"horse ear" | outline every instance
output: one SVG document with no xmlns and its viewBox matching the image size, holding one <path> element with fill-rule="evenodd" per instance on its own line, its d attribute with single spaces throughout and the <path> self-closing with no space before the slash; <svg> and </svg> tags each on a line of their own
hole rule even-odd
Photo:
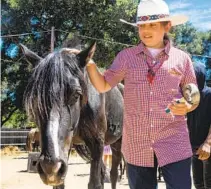
<svg viewBox="0 0 211 189">
<path fill-rule="evenodd" d="M 88 48 L 80 52 L 77 56 L 79 59 L 80 63 L 80 67 L 84 68 L 89 61 L 91 59 L 92 59 L 93 56 L 96 49 L 96 42 L 93 42 Z"/>
<path fill-rule="evenodd" d="M 19 44 L 20 48 L 25 56 L 26 56 L 27 60 L 34 66 L 36 66 L 37 63 L 43 59 L 35 53 L 30 50 L 25 46 L 23 44 Z"/>
</svg>

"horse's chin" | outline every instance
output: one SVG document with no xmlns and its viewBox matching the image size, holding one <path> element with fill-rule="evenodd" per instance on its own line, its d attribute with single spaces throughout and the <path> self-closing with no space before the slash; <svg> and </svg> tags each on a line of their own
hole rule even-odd
<svg viewBox="0 0 211 189">
<path fill-rule="evenodd" d="M 66 174 L 67 171 L 63 172 L 62 174 L 60 173 L 53 174 L 53 173 L 49 175 L 49 174 L 47 175 L 44 173 L 40 165 L 38 163 L 37 168 L 38 172 L 40 176 L 40 177 L 44 184 L 52 186 L 58 186 L 64 184 L 64 182 Z"/>
<path fill-rule="evenodd" d="M 62 180 L 59 178 L 55 177 L 54 176 L 54 179 L 52 175 L 50 179 L 48 176 L 48 178 L 44 175 L 40 175 L 40 177 L 44 184 L 52 186 L 58 186 L 64 184 L 64 180 Z"/>
</svg>

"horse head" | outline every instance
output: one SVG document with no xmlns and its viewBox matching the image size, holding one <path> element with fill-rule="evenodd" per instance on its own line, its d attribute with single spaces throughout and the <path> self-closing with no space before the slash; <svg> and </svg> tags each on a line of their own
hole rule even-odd
<svg viewBox="0 0 211 189">
<path fill-rule="evenodd" d="M 31 51 L 25 46 L 21 45 L 21 48 L 29 61 L 34 65 L 36 65 L 25 91 L 24 98 L 25 109 L 27 113 L 38 126 L 41 134 L 41 154 L 37 164 L 37 170 L 42 180 L 45 184 L 55 186 L 63 184 L 67 172 L 68 164 L 68 153 L 74 134 L 77 130 L 77 126 L 80 118 L 80 112 L 87 99 L 87 91 L 86 82 L 84 79 L 84 71 L 86 64 L 93 56 L 95 49 L 95 43 L 78 54 L 74 53 L 74 50 L 66 48 L 62 48 L 61 50 L 51 53 L 44 58 L 39 57 L 37 54 Z M 34 63 L 38 61 L 38 65 Z"/>
</svg>

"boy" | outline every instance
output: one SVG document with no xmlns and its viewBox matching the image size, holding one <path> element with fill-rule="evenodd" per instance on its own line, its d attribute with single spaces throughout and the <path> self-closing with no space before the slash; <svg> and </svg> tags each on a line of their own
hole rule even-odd
<svg viewBox="0 0 211 189">
<path fill-rule="evenodd" d="M 171 45 L 166 35 L 172 26 L 187 22 L 187 17 L 183 16 L 169 16 L 169 10 L 167 4 L 162 0 L 142 0 L 138 7 L 137 16 L 137 20 L 136 24 L 128 23 L 138 27 L 139 35 L 141 42 L 135 47 L 124 49 L 118 54 L 110 68 L 103 74 L 99 73 L 95 64 L 91 60 L 87 65 L 87 71 L 92 83 L 98 91 L 102 93 L 108 91 L 123 79 L 125 84 L 124 97 L 125 104 L 123 133 L 122 150 L 124 156 L 128 164 L 128 175 L 129 185 L 131 189 L 155 189 L 157 185 L 157 181 L 156 177 L 158 164 L 161 167 L 164 179 L 168 189 L 191 189 L 190 165 L 192 153 L 185 116 L 187 112 L 192 111 L 198 104 L 191 105 L 186 102 L 182 103 L 176 103 L 178 98 L 182 97 L 181 89 L 188 83 L 196 84 L 196 80 L 192 63 L 188 55 L 182 51 L 175 48 Z M 165 112 L 166 106 L 171 110 L 171 115 Z M 126 23 L 128 22 L 121 20 Z"/>
</svg>

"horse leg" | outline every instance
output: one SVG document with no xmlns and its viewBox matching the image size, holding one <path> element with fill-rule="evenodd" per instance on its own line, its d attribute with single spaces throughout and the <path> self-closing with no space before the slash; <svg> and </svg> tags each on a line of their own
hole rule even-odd
<svg viewBox="0 0 211 189">
<path fill-rule="evenodd" d="M 158 167 L 158 181 L 161 181 L 161 177 L 162 173 L 161 174 L 161 169 L 162 168 Z"/>
<path fill-rule="evenodd" d="M 64 184 L 57 186 L 53 186 L 53 189 L 65 189 L 65 188 Z"/>
<path fill-rule="evenodd" d="M 34 144 L 34 151 L 37 152 L 38 152 L 38 148 L 37 141 L 35 141 Z"/>
<path fill-rule="evenodd" d="M 103 186 L 104 189 L 105 175 L 106 174 L 106 168 L 104 162 L 103 162 L 103 159 L 101 163 L 102 166 L 101 166 L 101 184 Z M 102 158 L 101 158 L 102 159 Z"/>
<path fill-rule="evenodd" d="M 119 165 L 120 169 L 120 179 L 121 181 L 123 174 L 124 176 L 124 167 L 122 166 L 124 166 L 122 162 L 122 157 Z"/>
<path fill-rule="evenodd" d="M 33 150 L 33 146 L 31 142 L 30 143 L 30 152 L 34 151 Z"/>
<path fill-rule="evenodd" d="M 121 181 L 123 174 L 124 176 L 125 172 L 126 170 L 126 175 L 127 177 L 127 172 L 126 165 L 127 167 L 126 162 L 124 158 L 122 153 L 120 164 L 120 179 Z"/>
<path fill-rule="evenodd" d="M 124 158 L 122 154 L 122 158 L 124 163 L 123 172 L 123 176 L 126 170 L 126 177 L 128 178 L 127 165 L 127 163 Z"/>
<path fill-rule="evenodd" d="M 26 151 L 28 151 L 29 153 L 30 149 L 30 141 L 29 134 L 27 134 L 26 143 Z"/>
<path fill-rule="evenodd" d="M 35 147 L 35 142 L 33 142 L 32 145 L 32 152 L 33 152 L 37 151 L 35 150 L 36 146 Z"/>
<path fill-rule="evenodd" d="M 110 173 L 111 185 L 112 189 L 116 189 L 116 185 L 118 178 L 118 167 L 121 161 L 122 156 L 121 149 L 121 139 L 118 140 L 114 143 L 109 146 L 111 146 L 112 154 L 112 165 Z"/>
<path fill-rule="evenodd" d="M 36 151 L 39 152 L 39 145 L 37 143 L 36 147 Z"/>
<path fill-rule="evenodd" d="M 99 141 L 95 143 L 92 140 L 92 144 L 95 144 L 90 146 L 89 147 L 89 148 L 91 152 L 91 158 L 90 175 L 89 183 L 88 185 L 88 189 L 103 189 L 104 187 L 104 178 L 105 170 L 102 158 L 103 152 L 103 143 L 99 142 Z M 95 150 L 98 149 L 97 151 Z"/>
<path fill-rule="evenodd" d="M 121 181 L 123 177 L 123 176 L 125 173 L 126 170 L 126 175 L 127 177 L 126 163 L 125 159 L 124 158 L 122 153 L 120 164 L 119 166 L 120 168 L 120 175 L 119 180 Z"/>
<path fill-rule="evenodd" d="M 104 187 L 104 179 L 105 169 L 103 163 L 103 161 L 102 160 L 98 160 L 94 159 L 96 160 L 91 160 L 90 175 L 89 183 L 88 185 L 88 189 L 103 189 Z"/>
</svg>

